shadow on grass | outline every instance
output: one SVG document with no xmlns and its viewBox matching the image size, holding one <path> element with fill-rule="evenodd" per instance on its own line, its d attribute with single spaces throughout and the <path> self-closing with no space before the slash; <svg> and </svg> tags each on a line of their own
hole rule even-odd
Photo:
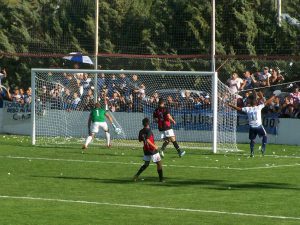
<svg viewBox="0 0 300 225">
<path fill-rule="evenodd" d="M 93 177 L 83 177 L 65 176 L 42 176 L 34 175 L 30 177 L 43 178 L 57 179 L 68 180 L 82 180 L 94 182 L 108 183 L 113 184 L 120 184 L 133 183 L 133 181 L 129 179 L 123 178 L 125 179 L 104 179 Z"/>
<path fill-rule="evenodd" d="M 108 184 L 121 184 L 136 183 L 144 185 L 158 186 L 173 187 L 196 186 L 203 189 L 228 190 L 252 190 L 271 189 L 294 190 L 300 190 L 299 186 L 295 186 L 287 183 L 261 182 L 237 183 L 232 183 L 224 180 L 204 179 L 185 179 L 169 178 L 165 178 L 166 182 L 162 183 L 158 181 L 158 177 L 140 177 L 139 181 L 133 182 L 132 178 L 117 178 L 113 179 L 90 177 L 85 177 L 63 176 L 31 176 L 33 177 L 50 178 L 68 180 L 84 180 L 94 182 L 98 182 Z"/>
<path fill-rule="evenodd" d="M 178 180 L 172 179 L 163 184 L 166 186 L 200 186 L 200 188 L 210 189 L 221 190 L 240 190 L 271 189 L 300 190 L 300 188 L 296 186 L 286 183 L 261 182 L 238 183 L 233 183 L 228 181 L 220 180 L 202 180 L 194 179 Z M 154 185 L 158 185 L 156 184 L 151 184 Z"/>
</svg>

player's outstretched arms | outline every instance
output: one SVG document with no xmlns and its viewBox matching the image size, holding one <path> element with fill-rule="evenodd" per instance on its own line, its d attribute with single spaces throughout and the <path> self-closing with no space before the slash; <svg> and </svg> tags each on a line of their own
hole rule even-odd
<svg viewBox="0 0 300 225">
<path fill-rule="evenodd" d="M 227 103 L 228 106 L 238 111 L 242 111 L 242 108 L 240 107 L 238 107 L 229 103 Z"/>
<path fill-rule="evenodd" d="M 273 96 L 268 99 L 265 103 L 265 105 L 269 105 L 273 102 L 276 97 L 274 94 Z"/>
</svg>

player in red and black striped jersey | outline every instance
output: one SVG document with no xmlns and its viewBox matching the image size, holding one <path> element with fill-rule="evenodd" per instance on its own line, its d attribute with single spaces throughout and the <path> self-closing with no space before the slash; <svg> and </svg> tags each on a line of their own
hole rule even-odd
<svg viewBox="0 0 300 225">
<path fill-rule="evenodd" d="M 175 126 L 176 122 L 171 115 L 169 109 L 165 107 L 165 101 L 161 98 L 158 103 L 158 106 L 153 113 L 153 117 L 156 122 L 157 122 L 159 130 L 161 134 L 161 138 L 165 141 L 164 142 L 160 150 L 160 153 L 163 158 L 164 156 L 164 152 L 167 146 L 171 141 L 178 153 L 179 157 L 182 157 L 185 153 L 185 151 L 182 151 L 177 143 L 175 134 L 172 128 L 172 122 Z"/>
<path fill-rule="evenodd" d="M 140 175 L 149 165 L 151 160 L 155 163 L 157 164 L 157 170 L 159 177 L 159 181 L 163 183 L 163 175 L 162 164 L 160 155 L 157 150 L 158 149 L 154 141 L 154 136 L 150 128 L 149 123 L 150 123 L 148 118 L 144 118 L 142 122 L 142 123 L 144 127 L 139 133 L 139 137 L 138 137 L 140 142 L 143 142 L 143 147 L 144 155 L 143 159 L 144 161 L 144 165 L 142 165 L 134 177 L 134 181 L 137 181 Z"/>
</svg>

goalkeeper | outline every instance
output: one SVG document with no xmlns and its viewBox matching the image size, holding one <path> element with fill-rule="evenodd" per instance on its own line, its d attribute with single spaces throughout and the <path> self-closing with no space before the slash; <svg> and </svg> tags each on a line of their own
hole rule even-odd
<svg viewBox="0 0 300 225">
<path fill-rule="evenodd" d="M 113 122 L 112 118 L 107 112 L 104 105 L 102 108 L 99 102 L 98 102 L 96 103 L 95 104 L 95 108 L 91 110 L 90 115 L 88 121 L 88 129 L 89 135 L 86 140 L 84 146 L 83 144 L 82 149 L 87 149 L 88 146 L 95 136 L 95 134 L 99 132 L 99 128 L 101 127 L 104 131 L 106 136 L 107 146 L 107 147 L 111 147 L 111 143 L 109 130 L 108 125 L 105 119 L 107 118 L 110 122 L 116 131 L 117 129 L 117 128 Z"/>
</svg>

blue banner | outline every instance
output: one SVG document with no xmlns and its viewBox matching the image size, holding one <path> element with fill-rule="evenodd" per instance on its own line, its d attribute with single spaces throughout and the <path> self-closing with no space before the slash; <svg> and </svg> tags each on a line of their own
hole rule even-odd
<svg viewBox="0 0 300 225">
<path fill-rule="evenodd" d="M 267 133 L 270 134 L 276 135 L 278 134 L 278 130 L 279 118 L 278 114 L 274 113 L 273 114 L 269 114 L 265 115 L 262 116 L 262 123 Z M 249 126 L 248 119 L 246 114 L 238 114 L 237 119 L 237 131 L 240 132 L 248 132 L 249 130 Z"/>
<path fill-rule="evenodd" d="M 213 113 L 211 110 L 191 109 L 192 110 L 184 109 L 170 109 L 170 113 L 177 123 L 171 127 L 176 130 L 182 129 L 187 130 L 206 130 L 211 131 L 213 122 Z M 279 120 L 277 114 L 270 114 L 263 116 L 262 121 L 267 133 L 272 134 L 277 134 L 278 130 L 278 126 Z M 248 119 L 246 114 L 237 114 L 237 128 L 236 128 L 238 132 L 248 132 L 249 128 Z M 230 131 L 230 126 L 226 124 L 228 123 L 227 117 L 232 116 L 233 112 L 226 112 L 220 113 L 218 113 L 219 118 L 219 123 L 223 122 L 223 127 L 227 127 L 222 130 Z M 153 120 L 153 112 L 155 108 L 148 106 L 144 106 L 144 112 L 151 121 L 151 129 L 157 129 L 157 124 Z M 221 119 L 224 118 L 224 120 Z"/>
</svg>

